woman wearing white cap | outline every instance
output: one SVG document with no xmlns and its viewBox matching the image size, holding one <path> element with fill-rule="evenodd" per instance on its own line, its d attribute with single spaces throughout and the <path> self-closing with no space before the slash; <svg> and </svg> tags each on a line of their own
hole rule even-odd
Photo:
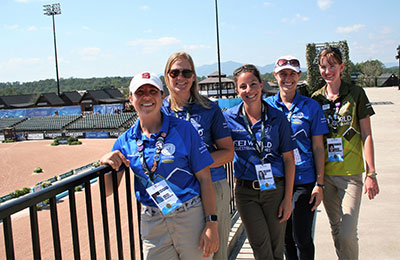
<svg viewBox="0 0 400 260">
<path fill-rule="evenodd" d="M 209 168 L 213 161 L 201 139 L 190 123 L 165 114 L 160 111 L 162 100 L 164 96 L 162 82 L 154 73 L 144 72 L 134 76 L 129 86 L 130 92 L 129 100 L 134 107 L 139 118 L 134 125 L 117 139 L 111 152 L 102 157 L 101 163 L 110 165 L 113 169 L 118 170 L 122 164 L 132 169 L 135 177 L 135 196 L 142 203 L 141 216 L 141 236 L 143 243 L 143 254 L 145 259 L 211 259 L 214 252 L 218 250 L 218 235 L 216 218 L 215 196 L 210 175 Z M 112 183 L 111 176 L 105 176 L 107 196 L 112 192 Z M 118 174 L 118 181 L 122 176 L 122 170 Z"/>
<path fill-rule="evenodd" d="M 191 122 L 203 140 L 214 161 L 210 167 L 210 171 L 216 195 L 216 202 L 218 221 L 219 244 L 220 248 L 214 255 L 213 259 L 220 260 L 228 259 L 228 252 L 227 248 L 231 223 L 231 218 L 229 210 L 230 192 L 229 186 L 227 182 L 227 173 L 223 165 L 233 160 L 234 150 L 230 131 L 219 106 L 200 94 L 198 88 L 194 64 L 191 56 L 185 52 L 176 52 L 171 55 L 166 64 L 164 72 L 165 79 L 170 95 L 164 99 L 162 109 L 165 113 Z"/>
<path fill-rule="evenodd" d="M 319 104 L 310 98 L 300 95 L 297 91 L 297 86 L 301 73 L 299 60 L 292 56 L 282 56 L 275 62 L 274 74 L 279 86 L 279 92 L 275 96 L 265 99 L 269 104 L 283 112 L 291 125 L 293 134 L 296 139 L 297 147 L 294 152 L 296 167 L 293 194 L 293 211 L 291 216 L 287 223 L 285 241 L 285 255 L 287 260 L 308 259 L 314 259 L 315 250 L 312 235 L 312 228 L 315 210 L 321 202 L 323 198 L 324 178 L 324 154 L 323 135 L 329 132 L 324 114 Z"/>
</svg>

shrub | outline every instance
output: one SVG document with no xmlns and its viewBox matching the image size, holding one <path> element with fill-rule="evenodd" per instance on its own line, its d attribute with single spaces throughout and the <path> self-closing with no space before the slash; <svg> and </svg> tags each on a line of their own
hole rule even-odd
<svg viewBox="0 0 400 260">
<path fill-rule="evenodd" d="M 43 169 L 41 167 L 37 167 L 34 169 L 34 173 L 39 173 L 43 172 Z"/>
<path fill-rule="evenodd" d="M 10 194 L 12 198 L 16 198 L 24 195 L 30 193 L 31 189 L 26 187 L 25 187 L 21 190 L 16 190 L 10 193 Z"/>
</svg>

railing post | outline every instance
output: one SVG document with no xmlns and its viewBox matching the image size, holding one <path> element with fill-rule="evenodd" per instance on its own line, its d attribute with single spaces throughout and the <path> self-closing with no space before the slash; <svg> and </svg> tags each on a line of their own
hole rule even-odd
<svg viewBox="0 0 400 260">
<path fill-rule="evenodd" d="M 104 174 L 101 174 L 99 178 L 100 192 L 101 202 L 102 218 L 103 226 L 104 242 L 105 256 L 107 260 L 111 259 L 109 232 L 108 220 L 107 207 L 106 196 L 105 191 Z"/>
<path fill-rule="evenodd" d="M 80 253 L 79 238 L 78 227 L 76 211 L 75 191 L 75 187 L 71 187 L 70 189 L 69 187 L 69 196 L 70 214 L 71 228 L 71 232 L 73 243 L 74 259 L 80 260 Z"/>
<path fill-rule="evenodd" d="M 131 259 L 135 260 L 135 253 L 134 232 L 133 218 L 132 201 L 131 183 L 130 178 L 130 169 L 126 167 L 125 172 L 126 191 L 127 209 L 128 219 L 129 239 L 130 251 Z"/>
<path fill-rule="evenodd" d="M 112 171 L 112 179 L 113 193 L 114 205 L 115 223 L 117 240 L 118 256 L 119 259 L 123 259 L 123 249 L 122 240 L 121 223 L 120 212 L 119 199 L 117 174 L 119 174 L 115 171 Z"/>
<path fill-rule="evenodd" d="M 12 260 L 15 259 L 13 241 L 12 228 L 11 223 L 11 219 L 9 215 L 8 217 L 4 218 L 3 221 L 3 226 L 4 238 L 5 242 L 6 256 L 8 260 Z"/>
<path fill-rule="evenodd" d="M 57 260 L 61 259 L 61 253 L 60 238 L 58 220 L 57 207 L 56 200 L 55 196 L 49 199 L 50 207 L 51 218 L 52 228 L 53 239 L 54 255 L 55 259 Z"/>
<path fill-rule="evenodd" d="M 33 258 L 36 259 L 41 259 L 40 242 L 39 235 L 38 224 L 37 209 L 36 205 L 34 205 L 30 207 L 30 214 L 31 234 L 32 240 Z"/>
<path fill-rule="evenodd" d="M 90 249 L 90 259 L 95 260 L 97 259 L 96 252 L 95 237 L 93 221 L 93 211 L 91 193 L 91 186 L 90 181 L 86 181 L 84 185 L 85 193 L 86 206 L 87 220 L 88 230 L 88 234 Z"/>
</svg>

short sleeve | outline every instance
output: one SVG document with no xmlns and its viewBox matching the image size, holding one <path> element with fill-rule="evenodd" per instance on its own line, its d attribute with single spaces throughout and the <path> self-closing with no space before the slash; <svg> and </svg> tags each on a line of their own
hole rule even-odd
<svg viewBox="0 0 400 260">
<path fill-rule="evenodd" d="M 357 104 L 357 115 L 359 119 L 362 119 L 375 114 L 375 113 L 369 100 L 366 94 L 364 89 L 360 87 L 360 93 L 358 97 Z"/>
</svg>

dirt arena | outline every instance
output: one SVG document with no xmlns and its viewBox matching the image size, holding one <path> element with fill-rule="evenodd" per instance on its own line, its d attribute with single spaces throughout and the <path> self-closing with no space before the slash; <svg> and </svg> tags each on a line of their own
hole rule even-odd
<svg viewBox="0 0 400 260">
<path fill-rule="evenodd" d="M 80 139 L 83 144 L 74 146 L 63 145 L 51 146 L 51 140 L 31 141 L 12 143 L 0 143 L 0 163 L 2 167 L 0 187 L 0 196 L 5 195 L 16 189 L 21 189 L 25 187 L 32 187 L 38 182 L 83 166 L 100 159 L 102 155 L 111 150 L 115 139 Z M 16 259 L 33 259 L 29 217 L 28 209 L 12 216 L 12 221 L 15 255 Z M 58 202 L 57 207 L 59 223 L 62 253 L 63 259 L 73 259 L 73 252 L 69 209 L 68 196 Z M 50 209 L 44 209 L 38 212 L 41 253 L 42 259 L 54 259 L 51 230 Z M 82 259 L 90 259 L 86 216 L 85 199 L 84 192 L 77 192 L 76 197 L 80 248 Z M 104 259 L 104 247 L 98 181 L 92 185 L 92 195 L 96 245 L 96 249 L 98 253 L 98 259 Z M 117 254 L 112 195 L 107 200 L 112 259 L 117 259 Z M 128 239 L 124 182 L 122 181 L 120 190 L 120 196 L 123 240 L 127 243 Z M 0 259 L 6 259 L 4 246 L 3 227 L 0 224 Z M 128 246 L 124 244 L 124 254 L 126 259 L 130 259 Z M 34 174 L 33 169 L 40 166 L 45 173 Z"/>
</svg>

